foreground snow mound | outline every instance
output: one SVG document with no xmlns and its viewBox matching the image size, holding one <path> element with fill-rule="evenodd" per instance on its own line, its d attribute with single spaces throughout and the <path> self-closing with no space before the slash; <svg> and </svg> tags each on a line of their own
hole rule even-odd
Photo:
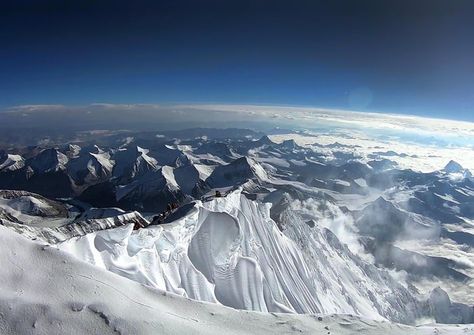
<svg viewBox="0 0 474 335">
<path fill-rule="evenodd" d="M 307 334 L 365 334 L 369 335 L 382 334 L 438 334 L 442 335 L 467 334 L 474 330 L 473 326 L 430 326 L 414 328 L 391 323 L 370 321 L 351 316 L 336 316 L 320 317 L 312 315 L 268 314 L 240 311 L 213 304 L 200 303 L 148 288 L 114 274 L 86 264 L 54 248 L 46 247 L 30 241 L 8 229 L 0 226 L 0 263 L 2 267 L 0 274 L 0 335 L 55 334 L 187 334 L 260 334 L 290 333 Z"/>
<path fill-rule="evenodd" d="M 71 253 L 79 258 L 138 282 L 197 300 L 218 303 L 234 308 L 267 312 L 318 313 L 347 313 L 366 316 L 375 319 L 388 319 L 407 323 L 414 322 L 420 313 L 417 302 L 407 289 L 393 281 L 388 274 L 364 262 L 350 252 L 330 231 L 317 227 L 311 228 L 296 216 L 286 215 L 288 236 L 281 232 L 270 216 L 270 205 L 248 200 L 237 190 L 224 198 L 219 198 L 206 203 L 197 202 L 193 209 L 182 218 L 170 224 L 150 227 L 134 232 L 131 225 L 93 233 L 61 243 L 58 247 Z"/>
</svg>

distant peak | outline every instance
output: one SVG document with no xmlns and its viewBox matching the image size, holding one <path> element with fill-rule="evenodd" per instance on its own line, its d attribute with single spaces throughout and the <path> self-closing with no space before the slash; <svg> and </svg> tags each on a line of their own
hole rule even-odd
<svg viewBox="0 0 474 335">
<path fill-rule="evenodd" d="M 262 136 L 258 141 L 259 143 L 271 145 L 272 144 L 274 144 L 273 140 L 272 142 L 271 139 L 266 135 Z"/>
<path fill-rule="evenodd" d="M 283 141 L 281 144 L 282 146 L 286 148 L 293 149 L 298 147 L 297 143 L 293 140 L 295 139 L 290 139 Z"/>
<path fill-rule="evenodd" d="M 444 167 L 444 170 L 449 173 L 453 173 L 460 172 L 464 171 L 464 169 L 460 164 L 453 160 L 450 160 L 448 164 Z"/>
</svg>

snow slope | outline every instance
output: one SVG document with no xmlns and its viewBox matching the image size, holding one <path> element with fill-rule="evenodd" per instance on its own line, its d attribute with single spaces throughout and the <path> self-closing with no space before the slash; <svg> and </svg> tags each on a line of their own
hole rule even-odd
<svg viewBox="0 0 474 335">
<path fill-rule="evenodd" d="M 8 154 L 0 154 L 0 171 L 14 171 L 22 168 L 25 164 L 25 160 L 20 155 Z"/>
<path fill-rule="evenodd" d="M 21 223 L 28 223 L 28 225 L 39 227 L 57 227 L 68 223 L 72 221 L 68 216 L 68 208 L 63 204 L 46 198 L 40 195 L 31 192 L 12 190 L 0 190 L 0 224 L 5 220 Z"/>
<path fill-rule="evenodd" d="M 219 303 L 233 308 L 266 312 L 314 313 L 349 313 L 377 319 L 386 319 L 412 324 L 422 313 L 417 301 L 408 290 L 394 281 L 388 274 L 365 262 L 352 253 L 328 230 L 318 227 L 312 229 L 295 215 L 287 214 L 287 235 L 282 233 L 270 216 L 270 205 L 248 200 L 238 191 L 206 203 L 197 202 L 194 208 L 184 217 L 168 225 L 155 226 L 135 231 L 129 226 L 106 230 L 71 239 L 58 245 L 60 249 L 70 252 L 79 258 L 138 282 L 197 300 Z"/>
<path fill-rule="evenodd" d="M 235 310 L 217 305 L 196 302 L 144 286 L 80 261 L 69 255 L 58 250 L 32 242 L 0 225 L 0 263 L 2 267 L 0 274 L 0 334 L 7 335 L 45 334 L 49 335 L 62 334 L 138 334 L 273 334 L 277 333 L 293 334 L 365 334 L 369 335 L 428 334 L 448 335 L 473 333 L 474 329 L 473 325 L 453 326 L 425 326 L 416 328 L 383 322 L 370 321 L 352 316 L 339 315 L 326 316 L 283 314 L 269 314 Z"/>
</svg>

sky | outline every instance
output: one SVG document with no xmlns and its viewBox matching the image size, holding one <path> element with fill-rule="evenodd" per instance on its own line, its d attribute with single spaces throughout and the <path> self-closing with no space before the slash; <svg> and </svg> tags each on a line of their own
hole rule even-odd
<svg viewBox="0 0 474 335">
<path fill-rule="evenodd" d="M 474 121 L 474 2 L 468 0 L 440 1 L 435 0 L 389 1 L 246 1 L 75 1 L 18 1 L 0 2 L 0 110 L 19 105 L 44 104 L 82 105 L 101 102 L 114 103 L 216 103 L 308 106 L 374 112 L 385 112 Z"/>
</svg>

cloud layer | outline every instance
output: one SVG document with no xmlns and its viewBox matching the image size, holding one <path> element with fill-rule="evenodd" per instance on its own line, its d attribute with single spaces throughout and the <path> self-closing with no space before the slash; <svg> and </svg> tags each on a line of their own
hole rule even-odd
<svg viewBox="0 0 474 335">
<path fill-rule="evenodd" d="M 13 129 L 18 128 L 90 130 L 103 129 L 158 130 L 194 127 L 253 127 L 265 125 L 269 129 L 276 127 L 290 129 L 288 137 L 295 138 L 300 144 L 309 145 L 317 144 L 321 145 L 342 144 L 346 147 L 338 149 L 357 153 L 368 158 L 375 153 L 381 157 L 385 151 L 387 157 L 405 167 L 425 171 L 442 168 L 450 159 L 458 160 L 466 168 L 474 169 L 474 123 L 460 121 L 425 118 L 416 116 L 361 112 L 344 110 L 280 106 L 202 104 L 161 105 L 157 104 L 129 104 L 95 103 L 90 105 L 76 106 L 54 105 L 26 105 L 10 107 L 0 112 L 0 127 Z M 300 135 L 294 135 L 294 130 L 298 131 Z"/>
</svg>

